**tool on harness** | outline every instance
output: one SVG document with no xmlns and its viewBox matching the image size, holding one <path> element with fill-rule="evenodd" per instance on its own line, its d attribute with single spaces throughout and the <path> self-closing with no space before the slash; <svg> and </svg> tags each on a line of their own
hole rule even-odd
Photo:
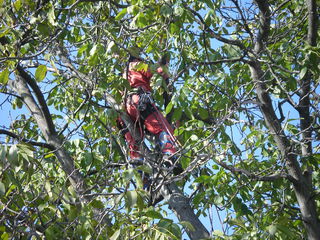
<svg viewBox="0 0 320 240">
<path fill-rule="evenodd" d="M 139 102 L 137 108 L 140 112 L 145 111 L 147 108 L 147 104 L 152 102 L 151 93 L 149 92 L 144 92 L 139 94 Z"/>
<path fill-rule="evenodd" d="M 127 104 L 132 105 L 134 105 L 138 112 L 139 112 L 139 116 L 141 119 L 141 123 L 151 114 L 156 111 L 156 110 L 152 104 L 153 100 L 149 91 L 146 91 L 140 87 L 138 88 L 133 90 L 128 93 L 127 98 Z M 138 101 L 134 101 L 133 98 L 135 95 L 138 96 Z"/>
</svg>

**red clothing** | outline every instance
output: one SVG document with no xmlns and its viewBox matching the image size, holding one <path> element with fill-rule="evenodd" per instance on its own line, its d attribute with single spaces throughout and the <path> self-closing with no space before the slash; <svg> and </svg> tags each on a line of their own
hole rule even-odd
<svg viewBox="0 0 320 240">
<path fill-rule="evenodd" d="M 150 85 L 150 80 L 152 76 L 152 74 L 151 72 L 137 71 L 129 71 L 128 74 L 128 79 L 129 83 L 132 88 L 142 87 L 145 91 L 152 91 L 152 89 Z"/>
<path fill-rule="evenodd" d="M 150 85 L 150 79 L 151 79 L 153 75 L 149 69 L 147 71 L 141 70 L 135 70 L 135 67 L 140 63 L 138 62 L 131 62 L 129 66 L 128 75 L 128 79 L 129 83 L 132 88 L 142 87 L 145 91 L 152 91 L 152 89 Z"/>
<path fill-rule="evenodd" d="M 170 138 L 173 136 L 173 131 L 170 125 L 167 121 L 156 108 L 157 107 L 148 103 L 147 109 L 141 112 L 137 108 L 139 103 L 140 95 L 138 94 L 131 94 L 126 100 L 126 110 L 129 116 L 139 129 L 143 136 L 143 131 L 140 127 L 140 122 L 141 118 L 143 119 L 142 123 L 143 123 L 148 131 L 152 134 L 156 136 L 161 146 L 162 153 L 169 155 L 175 154 L 176 150 L 174 146 L 174 139 Z M 134 62 L 130 62 L 128 72 L 124 74 L 124 77 L 127 78 L 131 87 L 134 88 L 142 87 L 146 91 L 153 91 L 150 85 L 150 81 L 153 75 L 150 70 L 136 70 L 137 66 L 140 62 L 135 60 Z M 129 146 L 129 151 L 131 159 L 141 159 L 144 157 L 139 153 L 139 148 L 136 143 L 129 131 L 122 132 Z M 160 75 L 164 77 L 168 77 L 164 72 L 163 74 L 163 70 L 160 66 L 157 71 Z M 124 123 L 120 118 L 117 120 L 122 129 L 125 129 Z"/>
<path fill-rule="evenodd" d="M 143 122 L 147 130 L 151 133 L 155 135 L 157 135 L 163 131 L 169 131 L 173 136 L 173 131 L 171 127 L 167 121 L 163 116 L 159 116 L 161 113 L 158 111 L 153 110 L 155 111 L 150 111 L 149 115 L 146 118 Z M 138 123 L 141 117 L 141 113 L 137 108 L 138 103 L 140 98 L 138 94 L 133 94 L 126 102 L 126 108 L 127 112 L 131 119 L 134 123 Z"/>
<path fill-rule="evenodd" d="M 148 116 L 144 122 L 144 124 L 146 128 L 151 134 L 156 135 L 157 139 L 157 142 L 160 144 L 162 153 L 164 154 L 171 155 L 175 153 L 176 152 L 176 148 L 174 146 L 174 141 L 168 133 L 167 133 L 165 124 L 167 124 L 167 123 L 160 120 L 162 116 L 158 115 L 162 113 L 157 112 L 153 112 Z M 136 143 L 134 139 L 129 131 L 128 131 L 124 133 L 125 140 L 126 140 L 129 146 L 129 154 L 132 160 L 133 159 L 139 159 L 139 160 L 143 159 L 139 151 L 139 147 Z M 144 134 L 139 127 L 140 131 L 143 136 Z M 123 121 L 120 119 L 118 119 L 118 121 Z M 161 137 L 163 138 L 165 139 L 161 139 Z M 132 118 L 131 114 L 130 117 Z"/>
<path fill-rule="evenodd" d="M 174 135 L 173 134 L 172 128 L 164 117 L 160 115 L 161 113 L 157 111 L 152 111 L 146 118 L 143 123 L 148 131 L 152 134 L 156 136 L 159 144 L 160 142 L 162 153 L 169 155 L 175 154 L 176 150 L 173 143 L 175 141 L 170 137 Z M 128 114 L 133 122 L 135 123 L 139 130 L 142 138 L 145 136 L 141 128 L 140 124 L 140 120 L 141 114 L 137 108 L 139 101 L 139 94 L 133 94 L 126 102 L 126 109 Z M 139 160 L 143 159 L 139 151 L 139 147 L 136 143 L 130 132 L 126 128 L 125 124 L 121 118 L 117 119 L 118 126 L 123 133 L 124 137 L 127 142 L 129 146 L 129 152 L 131 159 Z M 167 133 L 170 132 L 171 136 Z"/>
</svg>

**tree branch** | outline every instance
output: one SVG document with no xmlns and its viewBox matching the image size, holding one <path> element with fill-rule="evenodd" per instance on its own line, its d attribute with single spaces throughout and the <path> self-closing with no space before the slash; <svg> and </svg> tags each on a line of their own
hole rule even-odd
<svg viewBox="0 0 320 240">
<path fill-rule="evenodd" d="M 191 240 L 204 239 L 209 238 L 209 234 L 207 230 L 204 226 L 200 221 L 198 216 L 195 215 L 194 211 L 190 206 L 189 199 L 183 195 L 176 185 L 173 183 L 171 183 L 162 188 L 161 191 L 162 196 L 168 201 L 169 205 L 178 218 L 180 222 L 182 221 L 186 221 L 190 223 L 194 227 L 194 231 L 187 229 L 186 230 Z"/>
<path fill-rule="evenodd" d="M 293 179 L 288 174 L 284 173 L 276 173 L 269 175 L 265 176 L 261 176 L 253 173 L 247 170 L 235 167 L 227 164 L 221 161 L 215 160 L 214 160 L 217 164 L 233 173 L 233 174 L 237 174 L 238 173 L 246 175 L 248 178 L 259 181 L 274 181 L 278 179 L 289 179 L 292 181 Z"/>
<path fill-rule="evenodd" d="M 189 5 L 184 4 L 184 7 L 197 17 L 196 22 L 202 26 L 204 30 L 211 34 L 211 36 L 218 40 L 222 42 L 240 47 L 242 50 L 246 50 L 246 48 L 242 43 L 242 42 L 238 40 L 228 39 L 223 37 L 216 33 L 211 29 L 209 28 L 200 14 L 188 6 Z"/>
<path fill-rule="evenodd" d="M 303 156 L 307 156 L 312 154 L 312 145 L 311 140 L 312 133 L 311 122 L 312 122 L 310 114 L 310 102 L 311 84 L 312 74 L 309 68 L 303 79 L 301 79 L 301 95 L 299 104 L 298 108 L 300 116 L 300 123 L 301 127 L 303 144 L 302 145 L 302 152 Z M 308 30 L 307 41 L 310 46 L 317 46 L 317 31 L 318 19 L 316 1 L 314 0 L 307 0 L 308 16 Z M 310 66 L 312 64 L 307 64 Z"/>
<path fill-rule="evenodd" d="M 263 41 L 265 41 L 269 34 L 270 28 L 271 14 L 268 1 L 264 0 L 255 0 L 255 1 L 257 4 L 260 11 L 260 26 L 259 30 L 257 34 L 257 37 L 254 49 L 254 51 L 256 54 L 260 52 L 262 49 L 263 45 Z"/>
<path fill-rule="evenodd" d="M 52 134 L 56 133 L 55 132 L 55 128 L 52 120 L 51 115 L 43 95 L 39 87 L 34 79 L 18 64 L 17 69 L 20 75 L 32 89 L 34 92 L 38 101 L 42 113 L 44 118 L 45 118 L 47 123 L 49 132 Z"/>
<path fill-rule="evenodd" d="M 316 46 L 317 42 L 318 21 L 318 17 L 317 6 L 316 0 L 307 0 L 308 14 L 308 37 L 307 35 L 308 43 L 312 46 Z"/>
<path fill-rule="evenodd" d="M 130 6 L 131 5 L 126 4 L 122 4 L 115 2 L 117 1 L 107 0 L 78 0 L 81 2 L 111 2 L 111 4 L 112 4 L 119 8 L 126 8 Z"/>
<path fill-rule="evenodd" d="M 178 78 L 182 76 L 182 74 L 191 68 L 198 66 L 210 65 L 214 65 L 224 63 L 232 63 L 240 61 L 246 62 L 248 61 L 244 60 L 244 56 L 240 57 L 239 57 L 227 59 L 222 59 L 211 61 L 199 61 L 199 62 L 193 59 L 193 63 L 191 63 L 183 68 L 180 72 L 179 72 L 173 77 L 171 82 L 175 82 Z"/>
<path fill-rule="evenodd" d="M 54 147 L 51 145 L 47 143 L 33 141 L 25 138 L 22 138 L 18 135 L 12 132 L 8 131 L 4 129 L 0 129 L 0 134 L 6 135 L 13 138 L 17 139 L 18 141 L 22 141 L 22 142 L 30 144 L 34 146 L 47 148 L 48 149 L 52 151 L 54 150 Z"/>
<path fill-rule="evenodd" d="M 81 198 L 81 194 L 85 191 L 85 183 L 79 171 L 75 168 L 73 160 L 69 153 L 64 149 L 62 140 L 57 136 L 54 126 L 50 126 L 54 128 L 49 130 L 49 124 L 43 113 L 42 109 L 38 105 L 35 100 L 26 82 L 33 80 L 28 79 L 24 79 L 23 77 L 30 78 L 29 74 L 24 74 L 24 70 L 16 73 L 16 80 L 9 80 L 9 84 L 13 89 L 16 92 L 21 96 L 28 107 L 31 114 L 37 123 L 44 137 L 48 144 L 54 148 L 54 153 L 61 164 L 62 168 L 67 175 L 71 182 L 75 190 L 79 193 L 79 197 Z M 36 92 L 41 90 L 36 86 L 34 86 Z M 41 92 L 41 96 L 37 93 L 39 97 L 43 96 Z M 46 117 L 50 117 L 51 120 L 51 115 Z M 44 101 L 44 99 L 40 100 L 40 101 Z M 45 105 L 45 102 L 41 103 Z M 35 84 L 34 82 L 30 84 Z"/>
<path fill-rule="evenodd" d="M 265 74 L 263 73 L 261 64 L 258 59 L 253 59 L 249 64 L 252 78 L 255 83 L 256 94 L 260 103 L 261 112 L 262 112 L 267 126 L 273 136 L 278 147 L 285 162 L 287 171 L 290 176 L 289 180 L 293 183 L 293 187 L 300 209 L 302 219 L 307 231 L 308 239 L 320 239 L 320 226 L 315 202 L 312 198 L 313 192 L 313 188 L 310 175 L 307 170 L 304 174 L 297 160 L 297 155 L 292 151 L 292 147 L 288 138 L 285 134 L 281 126 L 281 124 L 275 113 L 270 96 L 265 83 Z M 260 10 L 260 18 L 261 24 L 255 44 L 254 49 L 255 54 L 258 55 L 261 51 L 268 36 L 270 25 L 270 11 L 268 5 L 268 1 L 262 0 L 255 0 Z M 309 112 L 309 98 L 310 78 L 308 78 L 306 83 L 302 83 L 304 87 L 302 97 L 304 102 L 302 107 L 305 107 L 303 114 L 307 118 L 306 121 L 310 120 Z M 310 129 L 310 124 L 305 122 L 301 129 Z M 302 117 L 300 109 L 300 117 Z M 300 105 L 302 102 L 300 98 Z M 304 130 L 303 134 L 307 132 Z"/>
</svg>

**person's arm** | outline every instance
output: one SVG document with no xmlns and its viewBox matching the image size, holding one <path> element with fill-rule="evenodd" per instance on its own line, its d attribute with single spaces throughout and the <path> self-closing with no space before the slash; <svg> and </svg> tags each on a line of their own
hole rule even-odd
<svg viewBox="0 0 320 240">
<path fill-rule="evenodd" d="M 159 66 L 157 69 L 157 73 L 165 80 L 169 79 L 169 74 L 167 69 L 168 69 L 167 65 L 161 65 L 163 66 Z"/>
</svg>

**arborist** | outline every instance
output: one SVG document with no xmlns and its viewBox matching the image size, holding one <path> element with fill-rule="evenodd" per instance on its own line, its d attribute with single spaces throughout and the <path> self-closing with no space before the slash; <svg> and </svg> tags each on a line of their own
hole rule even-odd
<svg viewBox="0 0 320 240">
<path fill-rule="evenodd" d="M 124 72 L 124 76 L 128 81 L 131 87 L 131 91 L 126 95 L 125 104 L 125 108 L 127 113 L 139 131 L 142 139 L 144 135 L 143 125 L 149 133 L 154 135 L 163 155 L 163 159 L 167 166 L 173 164 L 172 160 L 177 158 L 173 155 L 176 153 L 175 140 L 172 128 L 156 106 L 153 101 L 151 96 L 152 90 L 150 81 L 153 75 L 150 69 L 141 59 L 138 54 L 131 54 L 126 72 Z M 117 118 L 117 123 L 118 127 L 121 131 L 129 147 L 129 154 L 132 161 L 143 161 L 144 157 L 139 150 L 139 143 L 136 142 L 121 118 Z M 165 80 L 169 78 L 169 76 L 164 69 L 166 66 L 162 64 L 169 64 L 162 61 L 156 70 L 157 73 Z"/>
</svg>

